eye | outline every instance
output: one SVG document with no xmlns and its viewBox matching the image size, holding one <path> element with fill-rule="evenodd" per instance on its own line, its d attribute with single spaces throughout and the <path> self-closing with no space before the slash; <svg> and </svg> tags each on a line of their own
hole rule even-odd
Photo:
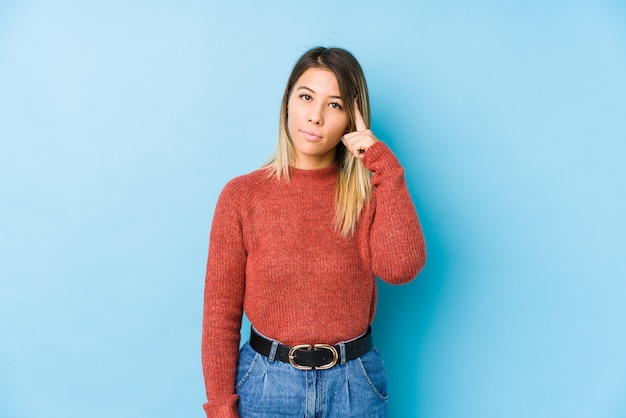
<svg viewBox="0 0 626 418">
<path fill-rule="evenodd" d="M 308 94 L 304 93 L 299 95 L 300 98 L 306 101 L 308 101 L 312 100 L 312 97 Z"/>
<path fill-rule="evenodd" d="M 343 110 L 343 106 L 340 104 L 336 102 L 332 102 L 328 105 L 332 108 L 340 110 Z"/>
</svg>

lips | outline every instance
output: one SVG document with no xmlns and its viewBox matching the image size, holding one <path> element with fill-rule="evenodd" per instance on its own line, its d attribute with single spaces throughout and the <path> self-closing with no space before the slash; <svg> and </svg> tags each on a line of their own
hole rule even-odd
<svg viewBox="0 0 626 418">
<path fill-rule="evenodd" d="M 300 130 L 301 133 L 304 138 L 309 141 L 316 142 L 321 140 L 322 139 L 321 135 L 318 134 L 312 131 L 306 130 Z"/>
</svg>

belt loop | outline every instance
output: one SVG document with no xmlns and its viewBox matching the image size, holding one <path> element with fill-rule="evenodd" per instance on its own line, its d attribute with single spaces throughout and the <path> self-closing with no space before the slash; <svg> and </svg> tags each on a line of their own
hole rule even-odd
<svg viewBox="0 0 626 418">
<path fill-rule="evenodd" d="M 276 354 L 278 346 L 279 346 L 279 342 L 275 340 L 273 340 L 269 355 L 268 356 L 268 360 L 269 362 L 273 362 L 275 359 Z"/>
<path fill-rule="evenodd" d="M 346 354 L 345 343 L 341 342 L 339 343 L 338 343 L 340 350 L 340 363 L 341 365 L 345 365 L 346 363 Z"/>
</svg>

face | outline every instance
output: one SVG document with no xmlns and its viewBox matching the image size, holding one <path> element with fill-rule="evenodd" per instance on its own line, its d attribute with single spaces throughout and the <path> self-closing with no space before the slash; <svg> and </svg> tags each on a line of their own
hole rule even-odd
<svg viewBox="0 0 626 418">
<path fill-rule="evenodd" d="M 319 68 L 308 68 L 295 83 L 288 101 L 287 111 L 288 115 L 287 121 L 289 133 L 293 143 L 296 155 L 296 167 L 303 169 L 317 169 L 327 167 L 335 162 L 335 150 L 341 138 L 346 132 L 348 125 L 348 118 L 340 93 L 336 77 L 331 71 Z"/>
</svg>

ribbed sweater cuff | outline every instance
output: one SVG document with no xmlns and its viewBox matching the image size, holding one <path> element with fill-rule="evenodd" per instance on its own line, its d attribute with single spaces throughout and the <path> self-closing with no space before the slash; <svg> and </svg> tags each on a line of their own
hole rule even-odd
<svg viewBox="0 0 626 418">
<path fill-rule="evenodd" d="M 210 403 L 205 403 L 203 406 L 204 409 L 208 418 L 239 418 L 237 404 L 238 399 L 238 395 L 233 394 L 224 400 L 224 401 L 217 404 Z"/>
<path fill-rule="evenodd" d="M 385 178 L 399 176 L 403 176 L 404 171 L 399 161 L 387 145 L 380 140 L 368 148 L 363 157 L 363 163 L 368 170 L 374 173 L 372 180 L 372 184 L 376 186 Z"/>
</svg>

